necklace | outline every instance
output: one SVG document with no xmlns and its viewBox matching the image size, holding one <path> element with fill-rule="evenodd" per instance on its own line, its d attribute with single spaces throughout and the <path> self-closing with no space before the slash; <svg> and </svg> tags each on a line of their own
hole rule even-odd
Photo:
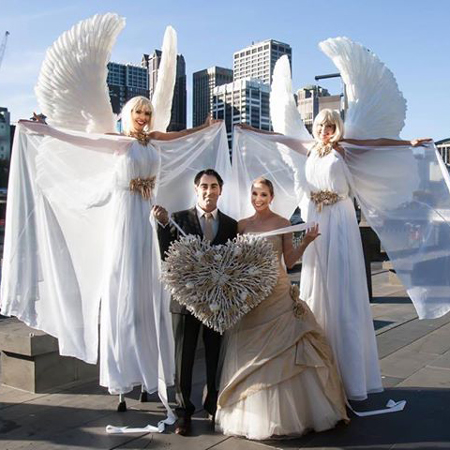
<svg viewBox="0 0 450 450">
<path fill-rule="evenodd" d="M 331 152 L 333 149 L 333 145 L 329 143 L 330 144 L 317 143 L 316 146 L 317 153 L 320 158 L 324 157 L 331 153 Z"/>
<path fill-rule="evenodd" d="M 151 139 L 149 134 L 144 132 L 138 132 L 130 131 L 128 134 L 128 136 L 132 137 L 138 140 L 139 142 L 140 143 L 145 146 L 149 143 Z"/>
</svg>

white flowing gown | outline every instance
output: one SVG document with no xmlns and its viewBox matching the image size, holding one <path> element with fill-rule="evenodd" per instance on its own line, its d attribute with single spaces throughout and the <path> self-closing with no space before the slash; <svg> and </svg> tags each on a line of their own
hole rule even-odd
<svg viewBox="0 0 450 450">
<path fill-rule="evenodd" d="M 159 152 L 151 145 L 143 146 L 137 141 L 132 144 L 127 152 L 121 156 L 116 166 L 115 188 L 112 192 L 111 202 L 112 224 L 108 240 L 110 247 L 104 280 L 104 289 L 101 300 L 100 365 L 100 384 L 108 388 L 111 393 L 121 393 L 130 391 L 136 384 L 142 384 L 150 392 L 157 390 L 158 368 L 158 338 L 153 318 L 159 315 L 152 297 L 154 286 L 152 275 L 158 262 L 159 256 L 155 250 L 153 228 L 149 220 L 151 208 L 151 200 L 146 200 L 138 193 L 134 193 L 129 190 L 129 184 L 131 179 L 156 177 L 159 171 L 160 163 Z M 163 361 L 170 366 L 171 353 L 163 354 Z"/>
<path fill-rule="evenodd" d="M 332 205 L 323 205 L 321 212 L 312 201 L 308 201 L 307 220 L 318 223 L 321 235 L 304 253 L 300 290 L 302 299 L 307 302 L 319 323 L 323 328 L 335 354 L 348 398 L 358 400 L 366 399 L 367 393 L 382 391 L 382 387 L 375 336 L 369 302 L 364 260 L 360 234 L 349 184 L 348 175 L 343 157 L 334 150 L 326 156 L 320 157 L 314 147 L 307 160 L 305 170 L 308 189 L 313 192 L 328 190 L 339 194 L 341 200 Z"/>
</svg>

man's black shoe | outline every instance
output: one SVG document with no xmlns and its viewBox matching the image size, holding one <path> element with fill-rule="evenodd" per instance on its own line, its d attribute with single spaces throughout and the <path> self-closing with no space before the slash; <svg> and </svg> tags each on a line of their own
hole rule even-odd
<svg viewBox="0 0 450 450">
<path fill-rule="evenodd" d="M 175 424 L 175 433 L 184 436 L 189 435 L 191 431 L 191 418 L 189 417 L 182 417 L 177 420 Z"/>
</svg>

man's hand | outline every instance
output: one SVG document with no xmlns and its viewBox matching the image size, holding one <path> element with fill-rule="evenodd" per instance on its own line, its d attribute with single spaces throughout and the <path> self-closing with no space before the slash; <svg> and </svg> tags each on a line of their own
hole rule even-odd
<svg viewBox="0 0 450 450">
<path fill-rule="evenodd" d="M 169 222 L 169 216 L 167 210 L 163 207 L 158 205 L 154 205 L 152 209 L 152 213 L 155 218 L 161 225 L 166 226 Z"/>
</svg>

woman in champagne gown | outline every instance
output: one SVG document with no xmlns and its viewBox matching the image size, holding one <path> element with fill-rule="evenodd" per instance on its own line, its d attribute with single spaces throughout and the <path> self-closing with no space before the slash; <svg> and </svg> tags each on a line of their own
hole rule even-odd
<svg viewBox="0 0 450 450">
<path fill-rule="evenodd" d="M 332 428 L 341 420 L 347 420 L 344 393 L 331 351 L 322 331 L 307 305 L 298 298 L 298 292 L 292 287 L 283 262 L 288 266 L 294 265 L 305 249 L 319 234 L 316 227 L 307 233 L 301 245 L 294 250 L 290 234 L 269 237 L 279 258 L 279 279 L 271 294 L 257 307 L 245 316 L 228 334 L 216 416 L 217 423 L 224 434 L 242 436 L 252 439 L 261 440 L 279 436 L 299 436 L 310 430 L 320 431 Z M 287 226 L 290 222 L 271 211 L 269 205 L 273 195 L 273 186 L 267 179 L 257 179 L 252 187 L 252 204 L 256 212 L 254 216 L 239 222 L 239 233 L 249 233 L 267 231 Z"/>
</svg>

